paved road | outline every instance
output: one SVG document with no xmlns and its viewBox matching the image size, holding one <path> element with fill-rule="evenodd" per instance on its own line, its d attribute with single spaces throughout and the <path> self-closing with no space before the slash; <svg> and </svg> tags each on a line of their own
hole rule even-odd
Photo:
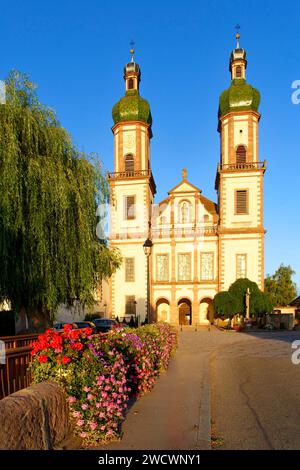
<svg viewBox="0 0 300 470">
<path fill-rule="evenodd" d="M 212 356 L 211 360 L 212 396 L 212 415 L 217 437 L 224 438 L 224 444 L 219 448 L 226 449 L 300 449 L 300 365 L 293 365 L 291 361 L 291 342 L 296 339 L 300 339 L 300 333 L 292 332 L 288 333 L 258 333 L 254 336 L 243 335 L 244 341 L 225 346 L 222 350 L 218 349 Z"/>
<path fill-rule="evenodd" d="M 232 332 L 221 332 L 214 328 L 209 332 L 192 330 L 180 332 L 179 348 L 167 372 L 161 376 L 153 391 L 135 403 L 130 410 L 124 423 L 122 439 L 103 448 L 108 450 L 121 449 L 210 449 L 212 429 L 215 443 L 222 449 L 300 449 L 300 365 L 296 366 L 291 363 L 291 342 L 295 339 L 300 339 L 300 332 L 294 332 L 245 334 Z"/>
</svg>

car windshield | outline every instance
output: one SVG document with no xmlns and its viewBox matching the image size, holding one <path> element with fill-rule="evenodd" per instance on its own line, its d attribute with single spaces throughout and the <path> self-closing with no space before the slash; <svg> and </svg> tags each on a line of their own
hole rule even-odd
<svg viewBox="0 0 300 470">
<path fill-rule="evenodd" d="M 105 323 L 103 324 L 108 323 L 112 323 L 115 321 L 108 319 L 98 319 L 93 321 L 96 323 Z"/>
</svg>

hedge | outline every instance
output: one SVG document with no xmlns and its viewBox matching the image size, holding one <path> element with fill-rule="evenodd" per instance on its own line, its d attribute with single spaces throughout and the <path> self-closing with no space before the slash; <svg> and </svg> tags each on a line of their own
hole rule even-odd
<svg viewBox="0 0 300 470">
<path fill-rule="evenodd" d="M 64 390 L 68 398 L 71 416 L 75 419 L 75 432 L 82 437 L 85 445 L 119 437 L 120 425 L 123 419 L 131 397 L 139 397 L 152 389 L 160 372 L 168 367 L 169 361 L 177 346 L 177 335 L 168 324 L 158 323 L 141 327 L 136 329 L 120 328 L 112 330 L 107 334 L 99 334 L 93 335 L 90 328 L 72 330 L 72 325 L 65 325 L 64 330 L 61 334 L 50 329 L 40 336 L 34 345 L 32 353 L 33 359 L 31 366 L 34 384 L 46 380 L 56 381 Z"/>
</svg>

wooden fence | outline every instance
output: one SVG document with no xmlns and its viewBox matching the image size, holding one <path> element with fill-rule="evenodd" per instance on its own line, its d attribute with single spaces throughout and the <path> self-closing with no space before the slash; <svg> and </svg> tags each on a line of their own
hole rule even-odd
<svg viewBox="0 0 300 470">
<path fill-rule="evenodd" d="M 0 338 L 5 344 L 5 364 L 0 365 L 0 399 L 19 390 L 29 386 L 31 382 L 31 375 L 28 369 L 31 359 L 32 342 L 36 341 L 38 334 L 29 334 L 25 335 L 4 337 L 0 337 Z"/>
</svg>

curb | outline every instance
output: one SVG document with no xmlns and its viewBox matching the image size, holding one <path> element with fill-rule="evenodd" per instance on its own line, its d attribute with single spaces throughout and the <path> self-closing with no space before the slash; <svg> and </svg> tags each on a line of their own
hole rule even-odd
<svg viewBox="0 0 300 470">
<path fill-rule="evenodd" d="M 203 372 L 203 377 L 200 394 L 200 405 L 199 409 L 198 430 L 196 438 L 196 448 L 203 450 L 211 450 L 211 398 L 210 375 L 210 370 L 209 357 L 204 359 Z"/>
</svg>

